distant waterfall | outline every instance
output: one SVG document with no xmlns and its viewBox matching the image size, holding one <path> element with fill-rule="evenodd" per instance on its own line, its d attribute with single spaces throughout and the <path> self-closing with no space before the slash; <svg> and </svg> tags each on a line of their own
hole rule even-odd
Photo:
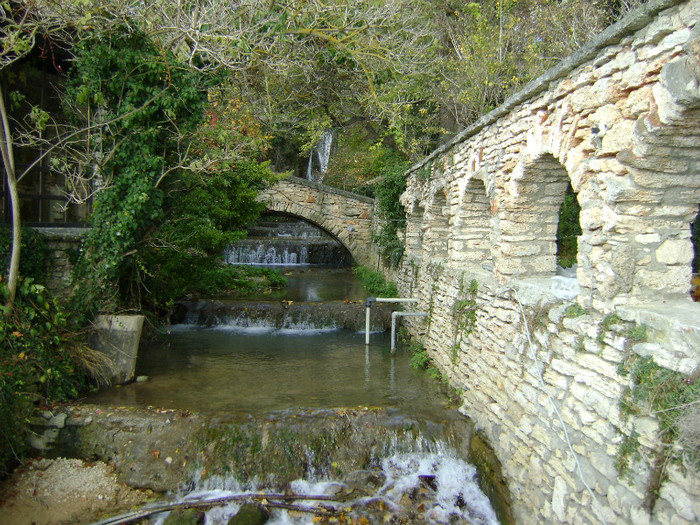
<svg viewBox="0 0 700 525">
<path fill-rule="evenodd" d="M 351 258 L 340 242 L 313 225 L 300 220 L 289 219 L 278 220 L 269 221 L 261 220 L 249 228 L 248 237 L 228 247 L 224 252 L 224 258 L 228 263 L 267 266 L 311 266 L 344 267 L 351 263 Z"/>
<path fill-rule="evenodd" d="M 324 131 L 319 140 L 312 149 L 310 153 L 307 169 L 307 179 L 313 181 L 314 161 L 314 156 L 316 156 L 318 163 L 318 171 L 320 175 L 318 182 L 322 179 L 322 177 L 326 172 L 328 167 L 333 139 L 333 133 L 329 130 Z"/>
</svg>

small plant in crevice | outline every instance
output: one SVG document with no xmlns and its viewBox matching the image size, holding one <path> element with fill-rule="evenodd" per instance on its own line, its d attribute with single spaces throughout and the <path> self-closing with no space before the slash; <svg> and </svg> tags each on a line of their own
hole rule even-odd
<svg viewBox="0 0 700 525">
<path fill-rule="evenodd" d="M 646 342 L 648 340 L 647 325 L 643 324 L 635 324 L 625 331 L 625 335 L 627 340 L 627 344 L 634 344 Z"/>
<path fill-rule="evenodd" d="M 477 304 L 476 300 L 478 291 L 478 281 L 471 279 L 464 298 L 457 301 L 454 307 L 454 311 L 456 315 L 457 328 L 455 336 L 455 343 L 452 348 L 452 362 L 456 363 L 461 345 L 462 341 L 469 337 L 476 325 L 477 317 Z"/>
<path fill-rule="evenodd" d="M 564 311 L 563 316 L 566 318 L 577 318 L 588 314 L 588 311 L 582 307 L 577 303 L 568 306 Z"/>
<path fill-rule="evenodd" d="M 700 473 L 700 436 L 696 433 L 688 441 L 687 436 L 693 435 L 692 429 L 687 425 L 695 425 L 693 414 L 697 415 L 697 408 L 700 403 L 700 382 L 695 375 L 689 376 L 661 367 L 652 358 L 633 355 L 621 365 L 621 375 L 630 377 L 630 384 L 623 393 L 620 400 L 620 412 L 625 419 L 634 416 L 650 416 L 655 418 L 659 425 L 659 434 L 660 446 L 657 450 L 653 461 L 652 470 L 645 500 L 645 506 L 652 510 L 658 495 L 658 490 L 665 477 L 665 468 L 669 461 L 677 462 Z M 620 444 L 617 463 L 621 468 L 628 466 L 630 454 L 635 453 L 633 435 Z"/>
<path fill-rule="evenodd" d="M 528 326 L 531 333 L 534 333 L 538 329 L 546 327 L 549 320 L 549 310 L 546 304 L 539 304 L 528 309 Z"/>
<path fill-rule="evenodd" d="M 586 351 L 585 344 L 585 340 L 583 336 L 578 336 L 575 341 L 574 345 L 574 349 L 576 353 L 581 353 Z"/>
<path fill-rule="evenodd" d="M 604 343 L 605 336 L 607 332 L 609 332 L 614 325 L 622 323 L 622 320 L 617 313 L 609 314 L 601 321 L 596 341 L 601 345 Z"/>
<path fill-rule="evenodd" d="M 618 452 L 615 459 L 615 468 L 620 476 L 624 476 L 628 475 L 631 461 L 639 459 L 639 449 L 640 445 L 639 440 L 639 435 L 635 430 L 629 435 L 625 436 L 619 446 Z"/>
</svg>

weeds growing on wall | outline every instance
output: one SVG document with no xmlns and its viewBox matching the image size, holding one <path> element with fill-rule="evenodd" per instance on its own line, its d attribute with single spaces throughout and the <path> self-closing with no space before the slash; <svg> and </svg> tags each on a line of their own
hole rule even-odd
<svg viewBox="0 0 700 525">
<path fill-rule="evenodd" d="M 465 298 L 458 300 L 454 306 L 454 310 L 457 317 L 457 324 L 456 339 L 452 349 L 452 361 L 454 364 L 457 360 L 462 341 L 469 337 L 476 325 L 477 315 L 477 305 L 476 300 L 478 289 L 478 282 L 472 278 L 466 291 L 462 292 L 466 294 Z"/>
<path fill-rule="evenodd" d="M 379 272 L 370 269 L 364 266 L 359 266 L 354 269 L 354 274 L 361 281 L 364 288 L 370 295 L 378 297 L 398 297 L 398 290 L 396 284 L 391 281 L 386 281 L 384 275 Z"/>
<path fill-rule="evenodd" d="M 631 385 L 622 395 L 620 406 L 623 416 L 652 415 L 659 421 L 660 437 L 663 443 L 669 446 L 676 441 L 681 431 L 678 423 L 689 410 L 700 403 L 700 380 L 659 366 L 651 357 L 639 357 L 635 355 L 626 361 L 622 369 L 622 376 L 630 375 Z M 696 450 L 683 450 L 684 459 L 689 459 L 697 468 L 700 451 Z"/>
</svg>

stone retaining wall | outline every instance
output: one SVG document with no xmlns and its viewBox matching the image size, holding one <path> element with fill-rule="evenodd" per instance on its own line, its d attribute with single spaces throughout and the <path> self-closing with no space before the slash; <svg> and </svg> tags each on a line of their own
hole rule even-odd
<svg viewBox="0 0 700 525">
<path fill-rule="evenodd" d="M 86 230 L 83 228 L 53 228 L 43 227 L 35 229 L 45 236 L 47 240 L 48 247 L 51 253 L 49 273 L 47 280 L 47 288 L 58 297 L 65 298 L 71 295 L 73 289 L 72 282 L 72 265 L 71 261 L 72 257 L 71 252 L 79 249 L 80 245 L 80 241 Z"/>
<path fill-rule="evenodd" d="M 407 189 L 401 198 L 407 213 L 406 254 L 395 276 L 402 296 L 420 298 L 416 310 L 429 312 L 429 318 L 403 320 L 414 338 L 420 340 L 441 372 L 463 393 L 462 409 L 484 432 L 504 466 L 518 523 L 695 523 L 700 517 L 700 479 L 695 468 L 657 460 L 666 454 L 657 414 L 649 413 L 625 418 L 619 404 L 632 382 L 627 370 L 637 357 L 652 357 L 656 364 L 694 379 L 700 366 L 700 306 L 688 298 L 693 254 L 689 226 L 697 214 L 700 196 L 700 1 L 652 0 L 555 68 L 407 172 Z M 556 248 L 558 212 L 570 183 L 582 208 L 576 278 L 557 277 Z M 619 467 L 630 461 L 624 477 Z"/>
</svg>

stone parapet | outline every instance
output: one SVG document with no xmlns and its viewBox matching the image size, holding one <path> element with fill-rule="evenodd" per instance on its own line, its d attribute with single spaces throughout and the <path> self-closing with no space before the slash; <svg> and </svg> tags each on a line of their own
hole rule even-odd
<svg viewBox="0 0 700 525">
<path fill-rule="evenodd" d="M 700 201 L 700 4 L 697 0 L 652 0 L 575 54 L 406 172 L 407 184 L 401 200 L 406 212 L 406 254 L 394 276 L 402 296 L 420 299 L 414 309 L 431 313 L 428 318 L 403 320 L 411 335 L 422 342 L 436 366 L 462 394 L 462 411 L 473 419 L 494 447 L 508 482 L 518 523 L 694 523 L 700 519 L 698 471 L 664 462 L 665 454 L 679 454 L 678 445 L 663 447 L 662 415 L 648 408 L 647 414 L 625 415 L 620 408 L 632 384 L 628 366 L 641 361 L 694 380 L 700 363 L 700 306 L 689 298 L 693 253 L 690 232 Z M 556 259 L 558 214 L 569 184 L 582 208 L 575 276 L 559 276 Z M 465 301 L 476 304 L 476 314 L 465 323 Z"/>
</svg>

